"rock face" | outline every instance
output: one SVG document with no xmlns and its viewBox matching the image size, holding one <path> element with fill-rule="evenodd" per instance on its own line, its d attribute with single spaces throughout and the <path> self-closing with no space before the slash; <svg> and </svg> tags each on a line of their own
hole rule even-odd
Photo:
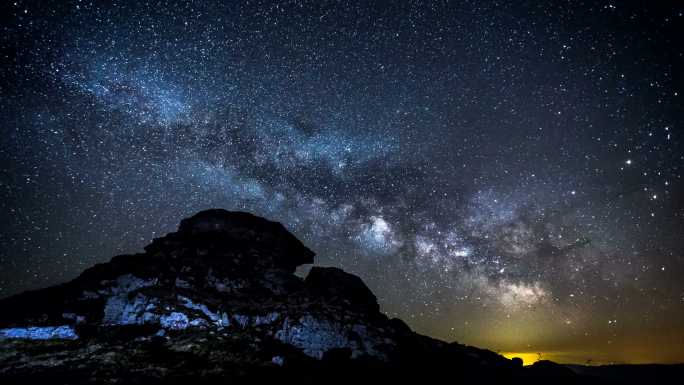
<svg viewBox="0 0 684 385">
<path fill-rule="evenodd" d="M 69 383 L 132 382 L 159 383 L 182 382 L 190 378 L 195 382 L 251 381 L 262 377 L 285 378 L 290 375 L 302 381 L 318 381 L 333 368 L 345 368 L 343 377 L 327 378 L 333 382 L 353 373 L 383 377 L 398 375 L 409 367 L 460 371 L 456 376 L 469 376 L 476 372 L 491 377 L 514 376 L 523 369 L 492 352 L 439 341 L 413 333 L 402 321 L 388 318 L 380 312 L 376 298 L 360 278 L 336 268 L 313 267 L 305 280 L 293 274 L 298 265 L 313 263 L 314 254 L 280 224 L 247 213 L 208 209 L 182 221 L 178 231 L 154 240 L 142 254 L 122 255 L 88 269 L 73 281 L 54 287 L 20 294 L 0 301 L 0 379 L 4 383 L 24 383 L 41 379 Z"/>
</svg>

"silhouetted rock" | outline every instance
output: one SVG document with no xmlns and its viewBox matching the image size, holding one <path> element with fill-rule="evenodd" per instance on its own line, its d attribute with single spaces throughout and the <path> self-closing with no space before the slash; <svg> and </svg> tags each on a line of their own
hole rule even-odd
<svg viewBox="0 0 684 385">
<path fill-rule="evenodd" d="M 325 268 L 321 267 L 312 267 L 304 282 L 314 296 L 319 296 L 329 302 L 345 306 L 349 306 L 372 314 L 379 312 L 379 306 L 375 296 L 359 277 L 345 272 L 339 268 L 329 267 Z"/>
<path fill-rule="evenodd" d="M 314 254 L 280 224 L 246 213 L 209 209 L 182 221 L 178 231 L 156 239 L 140 254 L 115 256 L 111 261 L 92 267 L 70 282 L 50 288 L 23 293 L 0 301 L 0 379 L 4 384 L 43 381 L 53 383 L 143 383 L 259 381 L 268 378 L 296 378 L 300 381 L 343 383 L 360 378 L 424 379 L 449 373 L 452 378 L 470 378 L 493 379 L 526 376 L 518 364 L 489 351 L 441 341 L 414 333 L 402 320 L 388 318 L 380 312 L 376 298 L 360 278 L 336 268 L 313 267 L 305 280 L 293 274 L 297 266 L 313 262 Z M 541 365 L 533 371 L 542 375 L 560 373 L 560 368 Z M 338 373 L 329 379 L 329 372 Z"/>
<path fill-rule="evenodd" d="M 533 376 L 546 377 L 546 378 L 553 377 L 571 377 L 575 376 L 575 372 L 574 372 L 569 368 L 565 366 L 558 364 L 548 360 L 541 360 L 532 364 L 528 369 L 528 374 Z"/>
<path fill-rule="evenodd" d="M 220 209 L 205 210 L 182 221 L 177 232 L 155 240 L 144 249 L 150 254 L 160 253 L 165 256 L 216 259 L 217 266 L 237 266 L 264 269 L 280 269 L 293 273 L 298 265 L 313 263 L 314 254 L 280 224 L 243 212 L 230 212 Z"/>
</svg>

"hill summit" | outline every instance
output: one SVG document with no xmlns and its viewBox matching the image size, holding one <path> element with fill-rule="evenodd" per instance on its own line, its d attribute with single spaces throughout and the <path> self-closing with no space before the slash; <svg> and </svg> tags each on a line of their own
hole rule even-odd
<svg viewBox="0 0 684 385">
<path fill-rule="evenodd" d="M 54 287 L 24 293 L 0 300 L 0 377 L 3 383 L 26 383 L 41 380 L 53 383 L 112 383 L 236 382 L 273 379 L 311 383 L 324 380 L 330 383 L 344 383 L 358 379 L 423 379 L 435 377 L 494 379 L 511 378 L 526 379 L 535 378 L 535 372 L 490 351 L 437 340 L 415 333 L 400 319 L 390 319 L 380 311 L 376 298 L 360 278 L 333 267 L 313 267 L 304 280 L 293 273 L 299 265 L 314 263 L 314 254 L 282 225 L 247 213 L 212 209 L 182 220 L 177 231 L 156 239 L 139 254 L 115 256 L 109 262 L 92 266 L 74 280 Z M 574 378 L 565 368 L 550 363 L 544 367 L 544 377 Z"/>
</svg>

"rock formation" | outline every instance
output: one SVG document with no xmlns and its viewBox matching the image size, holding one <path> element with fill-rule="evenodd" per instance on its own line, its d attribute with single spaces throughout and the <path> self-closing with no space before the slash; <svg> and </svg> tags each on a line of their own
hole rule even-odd
<svg viewBox="0 0 684 385">
<path fill-rule="evenodd" d="M 4 383 L 22 383 L 39 380 L 68 383 L 146 383 L 251 381 L 272 378 L 297 378 L 299 382 L 314 382 L 326 377 L 328 382 L 345 381 L 361 376 L 365 378 L 427 378 L 449 372 L 453 378 L 527 378 L 527 373 L 516 364 L 494 353 L 454 343 L 450 344 L 419 335 L 398 319 L 390 319 L 380 312 L 376 298 L 360 278 L 336 268 L 313 267 L 305 280 L 293 274 L 298 265 L 313 263 L 314 254 L 280 224 L 247 213 L 208 209 L 182 221 L 177 231 L 156 239 L 140 254 L 116 256 L 109 262 L 94 266 L 72 281 L 58 286 L 20 294 L 0 301 L 0 379 Z"/>
</svg>

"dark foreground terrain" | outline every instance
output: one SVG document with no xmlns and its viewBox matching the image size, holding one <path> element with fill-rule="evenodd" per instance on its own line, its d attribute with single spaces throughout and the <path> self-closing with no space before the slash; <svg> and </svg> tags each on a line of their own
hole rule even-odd
<svg viewBox="0 0 684 385">
<path fill-rule="evenodd" d="M 487 350 L 437 340 L 415 333 L 400 319 L 390 319 L 381 313 L 375 297 L 359 278 L 336 268 L 313 267 L 305 280 L 293 274 L 298 265 L 313 263 L 314 254 L 280 224 L 245 213 L 210 209 L 182 221 L 178 231 L 154 240 L 142 254 L 116 256 L 109 262 L 91 267 L 71 282 L 40 290 L 23 293 L 0 301 L 0 384 L 50 383 L 78 384 L 101 383 L 142 384 L 179 383 L 260 383 L 273 380 L 279 383 L 366 383 L 378 381 L 419 382 L 435 380 L 455 384 L 466 380 L 481 383 L 630 383 L 636 379 L 648 384 L 647 378 L 660 383 L 683 372 L 679 365 L 639 371 L 631 367 L 568 367 L 545 361 L 527 367 Z"/>
<path fill-rule="evenodd" d="M 678 384 L 684 381 L 684 364 L 670 365 L 651 364 L 631 365 L 614 365 L 589 366 L 579 365 L 564 365 L 579 375 L 596 380 L 606 384 L 626 384 L 630 385 L 645 384 Z"/>
</svg>

